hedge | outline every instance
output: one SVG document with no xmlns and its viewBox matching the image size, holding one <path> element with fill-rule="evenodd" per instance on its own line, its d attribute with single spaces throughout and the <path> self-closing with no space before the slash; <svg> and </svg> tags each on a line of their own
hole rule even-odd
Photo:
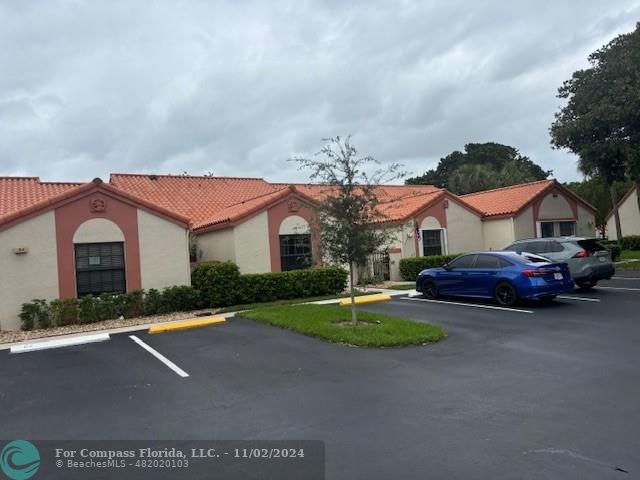
<svg viewBox="0 0 640 480">
<path fill-rule="evenodd" d="M 455 254 L 453 255 L 440 255 L 417 257 L 400 258 L 399 267 L 401 276 L 404 281 L 415 281 L 419 273 L 423 270 L 429 268 L 437 267 L 449 262 L 461 254 Z"/>
<path fill-rule="evenodd" d="M 147 291 L 139 290 L 121 294 L 104 294 L 100 296 L 84 296 L 77 299 L 46 300 L 38 299 L 23 304 L 20 316 L 22 330 L 89 323 L 120 318 L 128 318 L 207 308 L 214 308 L 246 303 L 258 303 L 281 299 L 301 298 L 341 293 L 346 288 L 347 272 L 339 268 L 318 268 L 277 273 L 253 274 L 240 275 L 238 267 L 230 262 L 213 262 L 198 265 L 192 272 L 192 286 L 173 286 L 161 290 L 151 289 Z"/>
<path fill-rule="evenodd" d="M 201 264 L 195 267 L 192 273 L 192 283 L 195 288 L 202 292 L 204 302 L 210 307 L 223 307 L 237 304 L 258 303 L 284 299 L 301 298 L 341 293 L 346 287 L 348 273 L 342 268 L 314 268 L 284 272 L 240 275 L 238 267 L 233 262 L 211 262 Z"/>
<path fill-rule="evenodd" d="M 619 243 L 623 250 L 633 250 L 637 251 L 640 250 L 640 235 L 632 235 L 628 236 L 623 236 Z"/>
<path fill-rule="evenodd" d="M 23 303 L 20 315 L 22 330 L 30 330 L 34 328 L 48 328 L 52 326 L 63 326 L 73 324 L 83 324 L 120 318 L 130 318 L 203 308 L 202 294 L 191 286 L 174 286 L 166 288 L 161 292 L 152 288 L 147 291 L 139 290 L 121 294 L 104 294 L 100 296 L 85 296 L 78 298 L 53 300 L 49 302 L 41 299 L 36 299 L 29 303 Z"/>
</svg>

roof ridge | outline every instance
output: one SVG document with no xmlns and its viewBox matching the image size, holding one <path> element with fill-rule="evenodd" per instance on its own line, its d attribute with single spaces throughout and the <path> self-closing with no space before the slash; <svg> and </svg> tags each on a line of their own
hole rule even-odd
<svg viewBox="0 0 640 480">
<path fill-rule="evenodd" d="M 237 206 L 260 198 L 265 197 L 279 193 L 283 192 L 283 191 L 287 190 L 286 188 L 283 188 L 275 190 L 274 191 L 261 194 L 254 197 L 248 198 L 240 201 L 236 203 L 225 206 L 221 211 L 223 211 L 229 208 Z"/>
<path fill-rule="evenodd" d="M 483 194 L 496 191 L 512 189 L 536 184 L 541 183 L 550 182 L 554 182 L 557 180 L 554 178 L 550 179 L 546 179 L 529 182 L 518 184 L 501 187 L 485 190 L 480 191 L 466 194 L 458 195 L 460 197 L 466 197 Z"/>
<path fill-rule="evenodd" d="M 236 180 L 260 180 L 269 183 L 262 177 L 250 177 L 220 176 L 198 175 L 165 174 L 143 173 L 110 173 L 110 182 L 112 177 L 116 176 L 135 177 L 153 177 L 151 176 L 166 178 L 179 178 L 202 179 L 210 179 L 223 180 L 227 179 Z"/>
<path fill-rule="evenodd" d="M 415 198 L 423 196 L 430 196 L 436 194 L 440 194 L 446 191 L 444 189 L 436 189 L 426 192 L 420 192 L 399 196 L 398 197 L 378 202 L 379 205 L 383 205 L 399 201 L 400 200 L 404 200 L 410 198 Z"/>
<path fill-rule="evenodd" d="M 34 176 L 12 176 L 8 175 L 4 176 L 5 175 L 0 175 L 0 179 L 5 180 L 36 180 L 40 183 L 40 177 Z"/>
</svg>

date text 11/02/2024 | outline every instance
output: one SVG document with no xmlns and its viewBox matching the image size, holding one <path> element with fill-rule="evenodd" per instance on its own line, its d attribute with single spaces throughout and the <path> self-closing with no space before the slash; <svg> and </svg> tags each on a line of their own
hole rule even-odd
<svg viewBox="0 0 640 480">
<path fill-rule="evenodd" d="M 223 456 L 230 456 L 234 458 L 304 458 L 305 454 L 303 448 L 235 448 L 230 451 L 223 451 L 213 448 L 193 448 L 186 451 L 174 447 L 161 449 L 143 448 L 136 450 L 97 450 L 87 449 L 71 450 L 55 448 L 55 458 L 60 459 L 104 459 L 108 460 L 119 459 L 131 459 L 135 458 L 146 459 L 174 459 L 219 458 Z"/>
</svg>

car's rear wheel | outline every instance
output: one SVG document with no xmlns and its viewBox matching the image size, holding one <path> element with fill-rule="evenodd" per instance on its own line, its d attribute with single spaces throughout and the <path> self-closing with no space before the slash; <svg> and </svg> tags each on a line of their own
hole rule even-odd
<svg viewBox="0 0 640 480">
<path fill-rule="evenodd" d="M 436 299 L 438 296 L 438 289 L 436 284 L 432 280 L 429 280 L 425 281 L 422 287 L 423 296 L 428 299 Z"/>
<path fill-rule="evenodd" d="M 505 306 L 510 307 L 516 304 L 518 300 L 518 296 L 515 287 L 511 284 L 507 282 L 501 282 L 496 285 L 494 295 L 496 300 L 501 306 Z"/>
<path fill-rule="evenodd" d="M 593 288 L 597 285 L 597 281 L 595 280 L 591 280 L 587 281 L 580 281 L 576 282 L 576 286 L 577 285 L 579 289 L 585 290 L 589 290 Z"/>
</svg>

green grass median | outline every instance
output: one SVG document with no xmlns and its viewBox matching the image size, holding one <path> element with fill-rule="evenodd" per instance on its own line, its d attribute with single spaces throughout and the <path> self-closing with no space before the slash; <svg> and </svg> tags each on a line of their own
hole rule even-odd
<svg viewBox="0 0 640 480">
<path fill-rule="evenodd" d="M 358 325 L 351 325 L 351 309 L 325 305 L 290 305 L 259 308 L 244 312 L 239 316 L 263 323 L 283 328 L 331 342 L 364 347 L 395 347 L 426 344 L 436 342 L 446 337 L 446 333 L 441 327 L 425 323 L 411 321 L 398 317 L 361 311 L 358 312 Z"/>
</svg>

